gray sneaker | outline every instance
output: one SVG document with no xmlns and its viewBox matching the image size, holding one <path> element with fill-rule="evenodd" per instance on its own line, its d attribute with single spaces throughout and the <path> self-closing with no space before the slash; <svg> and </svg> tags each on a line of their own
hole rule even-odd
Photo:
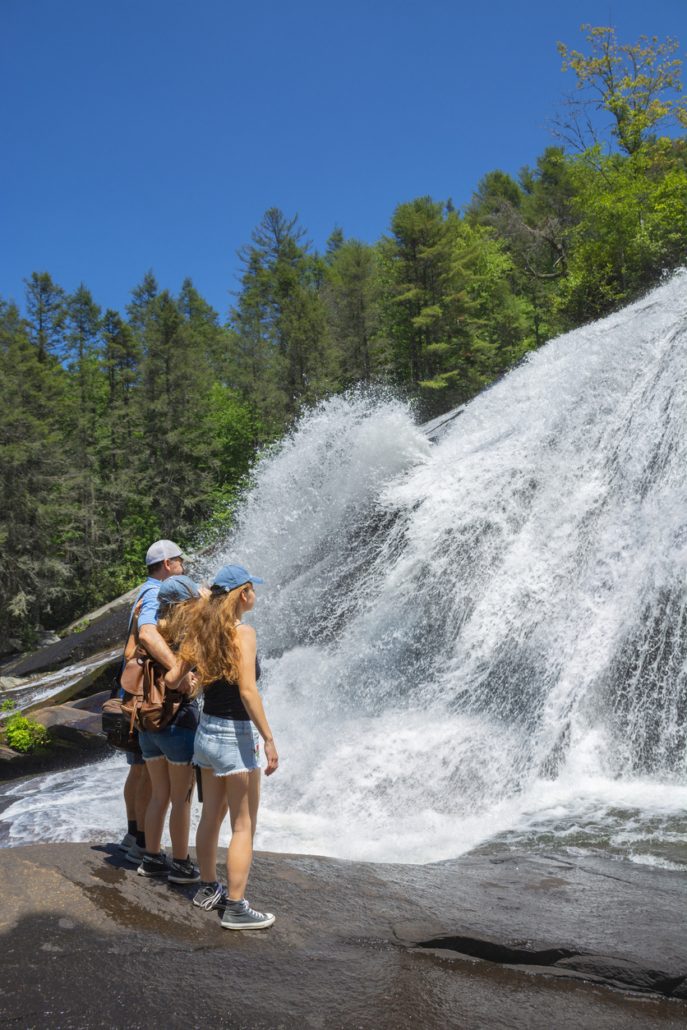
<svg viewBox="0 0 687 1030">
<path fill-rule="evenodd" d="M 197 891 L 193 899 L 193 905 L 207 911 L 226 908 L 228 902 L 226 890 L 219 882 L 214 882 L 203 886 Z"/>
<path fill-rule="evenodd" d="M 222 926 L 231 930 L 248 930 L 266 928 L 272 925 L 276 917 L 270 913 L 263 913 L 252 909 L 245 899 L 238 902 L 228 901 L 221 923 Z"/>
<path fill-rule="evenodd" d="M 119 850 L 126 852 L 134 845 L 136 844 L 136 836 L 128 832 L 127 832 L 117 846 Z"/>
<path fill-rule="evenodd" d="M 124 860 L 134 865 L 139 865 L 143 859 L 145 853 L 143 848 L 134 842 L 134 843 L 125 854 Z"/>
</svg>

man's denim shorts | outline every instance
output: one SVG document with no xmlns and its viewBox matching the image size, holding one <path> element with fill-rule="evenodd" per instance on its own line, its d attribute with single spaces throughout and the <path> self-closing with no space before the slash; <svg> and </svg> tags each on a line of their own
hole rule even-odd
<svg viewBox="0 0 687 1030">
<path fill-rule="evenodd" d="M 196 730 L 183 727 L 178 727 L 173 724 L 158 732 L 139 731 L 139 740 L 144 760 L 150 761 L 165 757 L 170 764 L 189 765 L 193 758 Z"/>
<path fill-rule="evenodd" d="M 144 765 L 144 760 L 142 754 L 138 753 L 129 752 L 125 752 L 128 766 L 140 765 Z"/>
<path fill-rule="evenodd" d="M 250 720 L 231 720 L 203 714 L 196 734 L 193 763 L 201 768 L 211 769 L 216 776 L 224 776 L 240 772 L 250 771 L 260 768 L 260 754 L 259 735 Z"/>
</svg>

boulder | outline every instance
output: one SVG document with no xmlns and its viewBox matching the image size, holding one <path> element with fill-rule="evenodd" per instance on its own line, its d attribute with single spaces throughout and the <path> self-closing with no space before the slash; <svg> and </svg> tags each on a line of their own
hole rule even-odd
<svg viewBox="0 0 687 1030">
<path fill-rule="evenodd" d="M 31 717 L 49 730 L 52 737 L 62 738 L 89 746 L 91 742 L 90 738 L 102 732 L 100 714 L 86 710 L 77 709 L 69 705 L 58 705 L 37 711 Z"/>
<path fill-rule="evenodd" d="M 10 676 L 2 676 L 0 679 L 0 692 L 4 692 L 9 691 L 21 685 L 23 682 L 22 678 Z"/>
</svg>

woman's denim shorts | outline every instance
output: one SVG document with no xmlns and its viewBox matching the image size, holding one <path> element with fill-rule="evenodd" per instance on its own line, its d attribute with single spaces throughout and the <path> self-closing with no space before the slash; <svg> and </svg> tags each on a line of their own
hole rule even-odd
<svg viewBox="0 0 687 1030">
<path fill-rule="evenodd" d="M 260 768 L 260 756 L 259 735 L 250 720 L 231 720 L 203 714 L 196 734 L 193 763 L 201 768 L 211 769 L 216 776 L 224 776 L 240 772 L 250 771 Z"/>
<path fill-rule="evenodd" d="M 187 765 L 191 764 L 194 751 L 194 740 L 197 730 L 177 726 L 173 724 L 158 732 L 139 731 L 139 741 L 144 760 L 149 761 L 164 758 L 171 764 Z"/>
</svg>

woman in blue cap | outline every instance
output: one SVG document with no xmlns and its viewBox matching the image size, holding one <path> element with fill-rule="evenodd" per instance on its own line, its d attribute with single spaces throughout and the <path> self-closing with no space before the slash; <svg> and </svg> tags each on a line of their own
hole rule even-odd
<svg viewBox="0 0 687 1030">
<path fill-rule="evenodd" d="M 139 731 L 139 741 L 151 782 L 152 792 L 145 816 L 145 853 L 137 871 L 140 875 L 150 877 L 164 876 L 171 882 L 180 884 L 197 883 L 200 878 L 198 870 L 190 860 L 188 850 L 193 774 L 192 762 L 195 736 L 199 717 L 199 704 L 194 698 L 197 688 L 191 677 L 176 686 L 185 697 L 171 724 L 158 731 Z M 172 575 L 161 584 L 158 595 L 157 629 L 173 652 L 177 652 L 187 632 L 190 618 L 201 597 L 197 584 L 187 575 Z M 171 864 L 160 850 L 165 818 L 171 802 L 169 827 L 172 844 Z"/>
<path fill-rule="evenodd" d="M 243 616 L 255 606 L 254 584 L 264 582 L 239 565 L 226 565 L 217 572 L 208 597 L 197 605 L 180 655 L 184 662 L 167 674 L 170 683 L 192 668 L 204 695 L 203 709 L 195 742 L 194 763 L 201 768 L 203 809 L 196 837 L 196 848 L 202 882 L 193 902 L 203 909 L 224 908 L 222 926 L 234 930 L 260 929 L 272 925 L 274 915 L 253 910 L 244 897 L 251 864 L 260 792 L 260 736 L 264 740 L 267 776 L 278 768 L 278 755 L 257 686 L 260 673 L 254 628 L 242 623 Z M 227 854 L 228 896 L 216 879 L 217 850 L 220 830 L 228 810 L 230 815 L 232 834 Z"/>
</svg>

